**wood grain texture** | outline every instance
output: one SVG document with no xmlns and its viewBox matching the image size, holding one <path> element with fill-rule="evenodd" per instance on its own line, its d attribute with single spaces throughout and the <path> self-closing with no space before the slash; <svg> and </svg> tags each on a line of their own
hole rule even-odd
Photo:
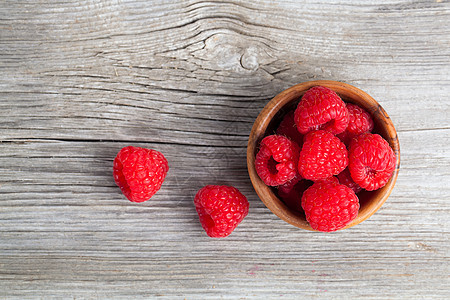
<svg viewBox="0 0 450 300">
<path fill-rule="evenodd" d="M 449 237 L 450 145 L 450 6 L 448 1 L 227 1 L 119 1 L 6 1 L 0 2 L 0 299 L 98 298 L 219 299 L 297 299 L 301 297 L 325 299 L 444 299 L 450 297 Z M 403 158 L 397 183 L 389 199 L 377 213 L 363 223 L 342 232 L 324 234 L 300 230 L 280 220 L 263 205 L 252 188 L 246 167 L 246 142 L 256 116 L 272 97 L 291 85 L 316 78 L 344 81 L 366 91 L 385 108 L 397 129 Z M 131 144 L 157 149 L 166 155 L 171 168 L 161 191 L 150 201 L 140 204 L 128 202 L 112 182 L 112 160 L 121 147 Z M 222 240 L 209 239 L 201 229 L 192 201 L 197 189 L 212 182 L 237 186 L 250 200 L 250 214 L 232 235 Z"/>
</svg>

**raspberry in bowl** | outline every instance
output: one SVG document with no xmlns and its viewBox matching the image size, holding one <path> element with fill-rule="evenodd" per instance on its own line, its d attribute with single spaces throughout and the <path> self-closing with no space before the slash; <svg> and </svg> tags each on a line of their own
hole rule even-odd
<svg viewBox="0 0 450 300">
<path fill-rule="evenodd" d="M 400 151 L 398 138 L 394 125 L 385 111 L 370 95 L 351 85 L 335 81 L 311 81 L 298 84 L 282 92 L 272 99 L 261 112 L 257 118 L 250 133 L 247 150 L 247 162 L 249 175 L 256 192 L 264 204 L 276 215 L 283 220 L 297 227 L 309 230 L 334 231 L 351 227 L 360 223 L 375 213 L 388 198 L 395 184 L 398 175 L 400 160 Z M 268 182 L 265 178 L 276 178 L 277 173 L 283 173 L 287 175 L 277 182 Z M 294 146 L 283 140 L 284 136 L 291 140 Z M 293 174 L 292 165 L 297 166 L 297 172 Z M 294 149 L 301 149 L 297 157 Z M 277 145 L 281 140 L 283 147 Z"/>
</svg>

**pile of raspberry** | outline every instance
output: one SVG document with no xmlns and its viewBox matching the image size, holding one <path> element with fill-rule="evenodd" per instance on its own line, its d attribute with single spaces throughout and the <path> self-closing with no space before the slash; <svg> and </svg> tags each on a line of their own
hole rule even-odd
<svg viewBox="0 0 450 300">
<path fill-rule="evenodd" d="M 312 228 L 319 231 L 329 232 L 342 229 L 357 217 L 360 206 L 357 194 L 363 190 L 374 191 L 386 185 L 394 171 L 396 158 L 394 152 L 387 141 L 377 134 L 372 132 L 374 125 L 371 115 L 360 106 L 350 103 L 346 103 L 331 89 L 321 86 L 315 86 L 307 91 L 300 100 L 295 110 L 287 113 L 276 130 L 275 134 L 267 136 L 261 141 L 255 162 L 258 175 L 266 185 L 276 187 L 278 195 L 289 208 L 305 213 L 306 218 Z"/>
</svg>

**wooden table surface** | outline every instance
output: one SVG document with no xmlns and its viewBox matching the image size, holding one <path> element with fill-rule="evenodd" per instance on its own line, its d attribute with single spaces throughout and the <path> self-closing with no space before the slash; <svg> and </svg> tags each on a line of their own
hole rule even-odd
<svg viewBox="0 0 450 300">
<path fill-rule="evenodd" d="M 341 299 L 445 299 L 450 297 L 449 237 L 450 227 L 450 6 L 448 1 L 321 1 L 239 1 L 163 1 L 132 0 L 34 1 L 2 0 L 0 10 L 0 299 L 95 299 L 134 298 L 181 299 Z M 258 113 L 274 95 L 294 84 L 319 78 L 347 82 L 369 93 L 385 108 L 397 128 L 401 147 L 401 167 L 396 187 L 383 208 L 365 222 L 350 229 L 330 234 L 302 231 L 280 220 L 263 205 L 252 187 L 246 168 L 247 137 Z M 137 204 L 126 200 L 112 178 L 112 161 L 119 150 L 128 144 L 161 150 L 170 162 L 170 172 L 161 190 L 148 202 Z M 209 239 L 200 226 L 192 200 L 197 190 L 207 184 L 233 184 L 250 199 L 250 214 L 228 238 Z"/>
</svg>

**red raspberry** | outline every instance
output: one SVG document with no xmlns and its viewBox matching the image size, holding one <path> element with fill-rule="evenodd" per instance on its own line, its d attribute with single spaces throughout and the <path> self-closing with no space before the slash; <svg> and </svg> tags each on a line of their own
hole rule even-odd
<svg viewBox="0 0 450 300">
<path fill-rule="evenodd" d="M 295 211 L 300 212 L 302 211 L 301 202 L 302 193 L 314 183 L 311 181 L 300 179 L 295 184 L 291 184 L 291 187 L 286 187 L 286 185 L 282 185 L 278 187 L 278 195 L 288 208 Z"/>
<path fill-rule="evenodd" d="M 322 181 L 335 183 L 339 183 L 339 181 L 337 177 L 333 176 L 323 179 L 315 181 L 316 182 Z"/>
<path fill-rule="evenodd" d="M 301 148 L 301 146 L 303 142 L 303 136 L 297 129 L 297 127 L 294 120 L 294 112 L 290 111 L 283 119 L 276 131 L 277 135 L 282 135 L 287 137 L 293 141 L 297 143 Z"/>
<path fill-rule="evenodd" d="M 256 156 L 255 165 L 257 173 L 264 183 L 270 186 L 277 186 L 285 183 L 293 179 L 297 173 L 298 158 L 300 150 L 299 146 L 286 137 L 278 135 L 270 135 L 263 139 L 260 144 L 260 149 Z"/>
<path fill-rule="evenodd" d="M 298 169 L 299 173 L 303 178 L 315 181 L 318 180 L 327 178 L 338 174 L 345 169 L 348 164 L 348 154 L 345 145 L 335 136 L 329 132 L 322 130 L 312 132 L 308 133 L 305 137 L 304 143 L 300 155 Z"/>
<path fill-rule="evenodd" d="M 202 226 L 208 236 L 216 238 L 225 237 L 229 235 L 247 215 L 249 210 L 249 204 L 245 196 L 236 188 L 228 186 L 207 185 L 198 191 L 194 199 L 194 203 Z"/>
<path fill-rule="evenodd" d="M 368 112 L 362 108 L 355 104 L 347 103 L 346 107 L 349 113 L 349 122 L 346 130 L 342 133 L 337 136 L 347 145 L 348 145 L 352 138 L 358 136 L 358 135 L 367 132 L 372 132 L 374 125 L 372 118 Z"/>
<path fill-rule="evenodd" d="M 352 179 L 361 187 L 369 191 L 378 189 L 384 186 L 389 180 L 395 168 L 396 158 L 394 152 L 386 140 L 384 140 L 379 134 L 363 133 L 351 141 L 349 148 L 349 168 Z"/>
<path fill-rule="evenodd" d="M 351 177 L 350 171 L 347 167 L 346 169 L 337 175 L 338 182 L 341 184 L 345 185 L 350 188 L 355 192 L 355 194 L 359 193 L 362 189 L 359 185 L 355 183 Z"/>
<path fill-rule="evenodd" d="M 143 202 L 150 199 L 160 188 L 164 180 L 169 169 L 168 162 L 162 153 L 151 149 L 147 149 L 138 147 L 129 146 L 121 149 L 114 160 L 113 169 L 113 175 L 116 183 L 127 198 L 133 202 Z"/>
<path fill-rule="evenodd" d="M 359 208 L 359 200 L 355 193 L 348 187 L 331 181 L 321 181 L 315 183 L 303 193 L 302 199 L 301 201 L 303 210 L 305 211 L 306 218 L 312 228 L 316 230 L 327 232 L 335 231 L 343 228 L 356 218 Z"/>
<path fill-rule="evenodd" d="M 283 193 L 288 193 L 292 190 L 293 190 L 295 186 L 301 179 L 302 178 L 298 175 L 300 174 L 296 174 L 294 178 L 293 179 L 289 181 L 284 184 L 278 186 L 278 190 Z"/>
<path fill-rule="evenodd" d="M 303 96 L 295 111 L 295 122 L 300 133 L 305 134 L 311 131 L 321 129 L 326 130 L 334 134 L 342 133 L 347 127 L 349 120 L 348 111 L 345 104 L 339 96 L 335 92 L 328 88 L 321 86 L 315 86 L 307 91 Z"/>
</svg>

